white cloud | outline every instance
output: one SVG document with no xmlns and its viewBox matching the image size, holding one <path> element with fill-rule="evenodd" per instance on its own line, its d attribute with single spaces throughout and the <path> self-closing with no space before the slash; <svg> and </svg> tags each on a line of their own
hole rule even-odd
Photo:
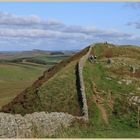
<svg viewBox="0 0 140 140">
<path fill-rule="evenodd" d="M 0 46 L 2 41 L 3 40 L 7 39 L 7 46 L 9 47 L 13 45 L 18 46 L 30 46 L 30 48 L 39 46 L 39 48 L 43 45 L 47 45 L 47 47 L 51 48 L 57 46 L 58 48 L 60 47 L 64 48 L 66 47 L 70 49 L 70 47 L 76 47 L 80 48 L 84 45 L 95 42 L 106 41 L 116 42 L 116 39 L 118 43 L 122 41 L 127 43 L 129 41 L 136 41 L 140 43 L 139 39 L 140 37 L 139 36 L 137 37 L 132 34 L 125 33 L 115 30 L 106 30 L 98 29 L 94 26 L 90 27 L 86 27 L 78 25 L 67 25 L 59 21 L 54 19 L 44 20 L 39 17 L 34 15 L 28 16 L 18 16 L 8 13 L 4 12 L 0 12 Z M 48 45 L 52 45 L 52 47 L 50 46 Z"/>
<path fill-rule="evenodd" d="M 39 17 L 35 15 L 25 16 L 18 16 L 5 12 L 0 12 L 0 24 L 15 25 L 34 25 L 32 24 L 36 25 L 34 24 L 45 25 L 57 25 L 62 23 L 58 22 L 60 21 L 54 20 L 53 19 L 48 21 L 43 20 Z"/>
</svg>

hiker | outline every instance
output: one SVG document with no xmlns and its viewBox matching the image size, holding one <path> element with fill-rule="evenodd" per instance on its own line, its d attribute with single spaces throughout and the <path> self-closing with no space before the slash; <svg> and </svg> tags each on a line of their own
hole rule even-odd
<svg viewBox="0 0 140 140">
<path fill-rule="evenodd" d="M 95 61 L 97 58 L 96 54 L 94 57 Z"/>
<path fill-rule="evenodd" d="M 130 66 L 130 71 L 133 73 L 135 73 L 136 69 L 134 68 L 136 67 Z"/>
<path fill-rule="evenodd" d="M 112 62 L 113 61 L 109 58 L 108 57 L 107 64 L 111 64 Z"/>
<path fill-rule="evenodd" d="M 90 62 L 96 61 L 97 57 L 96 55 L 90 55 L 89 58 L 88 58 Z"/>
<path fill-rule="evenodd" d="M 94 59 L 94 56 L 92 55 L 90 56 L 89 57 L 89 61 L 91 61 L 91 63 Z"/>
</svg>

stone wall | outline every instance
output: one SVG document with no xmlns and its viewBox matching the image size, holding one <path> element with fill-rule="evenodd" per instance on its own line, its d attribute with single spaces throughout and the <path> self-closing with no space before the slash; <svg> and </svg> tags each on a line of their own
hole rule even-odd
<svg viewBox="0 0 140 140">
<path fill-rule="evenodd" d="M 90 54 L 92 47 L 90 46 L 88 53 L 82 57 L 78 63 L 78 72 L 80 87 L 80 91 L 82 106 L 83 119 L 88 122 L 89 119 L 88 114 L 88 108 L 86 96 L 85 92 L 85 88 L 83 76 L 83 69 L 84 65 Z"/>
<path fill-rule="evenodd" d="M 50 136 L 54 135 L 58 129 L 60 129 L 63 127 L 67 127 L 71 125 L 75 118 L 71 115 L 66 113 L 59 113 L 55 112 L 51 113 L 40 112 L 38 113 L 36 112 L 31 114 L 27 114 L 24 116 L 22 116 L 18 114 L 15 115 L 7 113 L 0 113 L 0 137 L 3 138 L 31 138 L 38 137 L 38 138 Z"/>
</svg>

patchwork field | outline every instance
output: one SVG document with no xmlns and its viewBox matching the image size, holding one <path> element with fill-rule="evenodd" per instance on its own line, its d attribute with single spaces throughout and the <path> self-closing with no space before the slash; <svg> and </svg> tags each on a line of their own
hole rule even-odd
<svg viewBox="0 0 140 140">
<path fill-rule="evenodd" d="M 24 54 L 21 58 L 16 58 L 20 56 L 15 55 L 10 57 L 12 57 L 13 58 L 9 58 L 10 56 L 8 58 L 3 55 L 3 59 L 0 59 L 0 107 L 6 104 L 12 100 L 14 98 L 21 92 L 29 86 L 30 86 L 34 83 L 33 82 L 37 80 L 40 75 L 42 75 L 43 72 L 51 67 L 62 60 L 67 58 L 68 57 L 70 56 L 66 55 L 58 55 L 60 54 L 54 55 L 48 55 L 50 54 L 44 55 L 45 54 L 38 55 L 34 57 L 25 57 L 26 55 Z M 46 62 L 44 63 L 39 63 L 41 62 Z M 27 60 L 29 61 L 24 61 Z"/>
</svg>

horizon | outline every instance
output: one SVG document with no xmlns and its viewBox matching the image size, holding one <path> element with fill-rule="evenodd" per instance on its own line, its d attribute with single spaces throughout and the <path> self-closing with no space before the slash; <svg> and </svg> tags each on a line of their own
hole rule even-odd
<svg viewBox="0 0 140 140">
<path fill-rule="evenodd" d="M 78 50 L 82 49 L 89 44 L 97 42 L 103 42 L 107 41 L 110 43 L 120 45 L 135 45 L 140 46 L 140 36 L 139 32 L 140 28 L 140 2 L 60 2 L 13 2 L 1 2 L 0 5 L 0 51 L 29 51 L 34 49 L 55 51 L 56 50 Z"/>
<path fill-rule="evenodd" d="M 66 50 L 49 50 L 37 49 L 33 49 L 31 50 L 10 50 L 0 51 L 0 53 L 7 52 L 20 52 L 33 51 L 37 51 L 35 50 L 39 51 L 43 51 L 46 52 L 44 51 L 48 52 L 46 51 L 51 52 L 57 52 L 70 51 L 80 51 L 80 49 Z"/>
<path fill-rule="evenodd" d="M 54 50 L 56 49 L 51 50 L 50 48 L 50 50 L 44 49 L 38 49 L 40 48 L 37 49 L 33 48 L 35 49 L 32 49 L 28 50 L 30 49 L 24 50 L 7 50 L 1 51 L 0 49 L 0 53 L 7 52 L 12 52 L 10 53 L 14 52 L 12 53 L 16 52 L 20 52 L 33 51 L 37 51 L 35 50 L 40 51 L 44 51 L 48 52 L 46 51 L 51 52 L 57 52 L 61 51 L 59 52 L 68 51 L 72 51 L 77 52 L 75 51 L 80 51 L 81 49 L 75 49 L 77 48 L 73 49 L 66 49 L 56 50 L 58 49 Z M 112 44 L 116 46 L 118 45 L 121 46 L 131 46 L 140 47 L 139 45 L 127 44 Z M 96 42 L 95 44 L 101 43 L 105 43 L 103 42 Z M 89 46 L 90 45 L 86 45 L 86 46 L 82 48 L 83 49 Z M 110 44 L 109 42 L 108 44 Z"/>
<path fill-rule="evenodd" d="M 51 50 L 43 49 L 37 49 L 23 50 L 9 50 L 1 51 L 0 49 L 0 53 L 8 53 L 12 52 L 11 53 L 21 52 L 25 52 L 28 51 L 26 52 L 30 51 L 28 52 L 32 51 L 30 52 L 35 51 L 37 50 L 38 51 L 42 51 L 46 52 L 44 51 L 48 52 L 46 51 L 51 52 L 58 52 L 71 51 L 75 51 L 73 52 L 79 51 L 89 46 L 88 44 L 87 46 L 86 46 L 81 49 L 63 49 L 59 50 L 61 49 L 57 50 L 58 49 L 54 50 L 56 49 L 53 50 L 49 49 Z M 125 46 L 129 46 L 140 47 L 139 45 L 127 44 L 112 44 L 114 45 L 118 46 L 116 45 Z M 99 43 L 105 43 L 103 42 L 96 42 Z M 96 44 L 95 42 L 94 44 Z M 109 42 L 108 44 L 110 44 Z"/>
</svg>

